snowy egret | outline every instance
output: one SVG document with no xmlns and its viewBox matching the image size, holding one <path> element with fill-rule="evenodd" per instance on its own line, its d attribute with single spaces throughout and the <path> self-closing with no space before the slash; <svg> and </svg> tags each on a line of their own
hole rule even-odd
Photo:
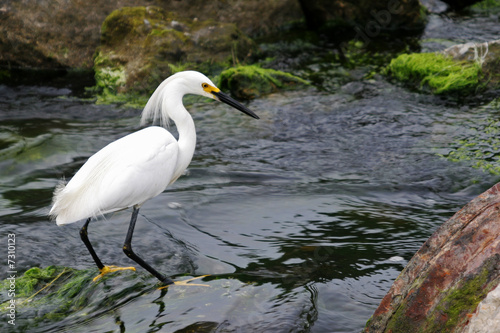
<svg viewBox="0 0 500 333">
<path fill-rule="evenodd" d="M 174 283 L 170 278 L 158 272 L 133 252 L 131 244 L 133 233 L 140 206 L 146 201 L 158 195 L 179 178 L 189 165 L 194 153 L 196 141 L 195 125 L 192 118 L 182 103 L 183 96 L 187 94 L 195 94 L 221 101 L 254 118 L 260 118 L 246 107 L 222 92 L 203 74 L 193 71 L 183 71 L 175 74 L 163 81 L 150 98 L 143 111 L 141 121 L 142 126 L 151 119 L 154 124 L 157 119 L 162 126 L 150 126 L 110 143 L 92 156 L 88 160 L 67 184 L 62 183 L 54 190 L 53 205 L 49 214 L 59 225 L 69 224 L 83 219 L 87 219 L 80 232 L 81 239 L 87 248 L 101 273 L 95 277 L 94 281 L 108 273 L 126 269 L 136 270 L 134 267 L 105 266 L 98 257 L 89 240 L 87 229 L 91 219 L 103 214 L 117 211 L 132 207 L 133 211 L 123 248 L 126 255 L 148 271 L 166 285 Z M 170 119 L 174 121 L 179 134 L 178 140 L 164 128 Z"/>
</svg>

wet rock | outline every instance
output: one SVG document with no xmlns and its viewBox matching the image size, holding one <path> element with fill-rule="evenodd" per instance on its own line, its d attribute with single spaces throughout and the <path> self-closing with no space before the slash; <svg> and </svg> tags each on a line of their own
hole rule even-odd
<svg viewBox="0 0 500 333">
<path fill-rule="evenodd" d="M 240 66 L 228 69 L 221 73 L 219 86 L 222 90 L 229 91 L 234 98 L 245 100 L 253 99 L 265 94 L 276 92 L 283 89 L 293 89 L 306 86 L 310 83 L 298 77 L 288 73 L 271 69 L 265 69 L 255 65 L 253 66 Z"/>
<path fill-rule="evenodd" d="M 465 8 L 475 4 L 484 0 L 441 0 L 444 2 L 448 5 L 450 9 L 455 10 L 461 10 Z"/>
<path fill-rule="evenodd" d="M 497 286 L 494 290 L 489 293 L 484 300 L 480 302 L 475 313 L 471 315 L 468 326 L 463 330 L 463 333 L 480 333 L 485 331 L 485 327 L 489 332 L 500 332 L 500 287 Z"/>
<path fill-rule="evenodd" d="M 119 93 L 132 93 L 149 94 L 167 77 L 180 70 L 190 69 L 202 71 L 208 74 L 229 67 L 235 62 L 242 61 L 254 51 L 255 45 L 252 40 L 245 35 L 233 23 L 223 23 L 210 20 L 205 21 L 184 19 L 179 17 L 174 13 L 166 11 L 159 7 L 125 7 L 113 12 L 107 17 L 102 26 L 101 45 L 98 49 L 94 60 L 95 64 L 96 82 L 104 95 Z"/>
<path fill-rule="evenodd" d="M 168 11 L 174 12 L 181 17 L 192 20 L 197 19 L 201 21 L 210 20 L 216 20 L 220 22 L 236 24 L 239 29 L 248 36 L 265 35 L 275 32 L 292 23 L 302 19 L 303 15 L 297 0 L 275 0 L 271 1 L 251 0 L 211 0 L 213 1 L 199 0 L 182 1 L 176 0 L 163 0 L 161 1 L 156 1 L 156 5 Z M 137 5 L 144 5 L 144 3 L 137 1 Z"/>
<path fill-rule="evenodd" d="M 111 11 L 111 5 L 103 1 L 93 2 L 80 1 L 77 6 L 74 2 L 39 1 L 31 2 L 27 5 L 20 1 L 1 1 L 0 6 L 0 66 L 9 68 L 14 67 L 44 69 L 71 68 L 92 68 L 92 56 L 99 42 L 99 27 L 105 15 Z"/>
<path fill-rule="evenodd" d="M 398 277 L 366 326 L 364 332 L 468 332 L 471 324 L 487 325 L 479 328 L 475 326 L 471 332 L 491 332 L 489 324 L 496 318 L 498 309 L 487 311 L 487 307 L 498 300 L 498 292 L 493 290 L 500 284 L 500 182 L 467 204 L 432 235 L 415 255 Z"/>
<path fill-rule="evenodd" d="M 478 44 L 474 43 L 461 44 L 453 46 L 441 52 L 427 53 L 403 54 L 392 60 L 386 69 L 386 73 L 399 80 L 415 86 L 424 91 L 429 91 L 435 94 L 472 94 L 485 89 L 496 89 L 500 87 L 500 40 Z"/>
<path fill-rule="evenodd" d="M 201 22 L 209 19 L 224 23 L 231 23 L 236 25 L 247 34 L 266 34 L 281 28 L 292 21 L 300 20 L 302 14 L 298 4 L 295 0 L 259 1 L 216 0 L 212 1 L 193 0 L 189 1 L 168 0 L 162 1 L 149 0 L 143 1 L 133 0 L 59 1 L 47 0 L 30 2 L 28 6 L 24 1 L 0 0 L 0 67 L 9 68 L 55 69 L 66 68 L 91 69 L 93 65 L 93 55 L 100 42 L 100 31 L 102 23 L 111 12 L 122 7 L 157 5 L 169 12 L 177 13 L 180 18 L 191 21 L 197 20 Z M 178 19 L 172 28 L 182 32 L 182 20 Z"/>
<path fill-rule="evenodd" d="M 374 38 L 383 31 L 401 32 L 411 30 L 419 30 L 423 29 L 425 20 L 425 11 L 421 6 L 419 0 L 383 0 L 369 1 L 339 0 L 335 1 L 325 0 L 299 0 L 300 4 L 303 10 L 309 28 L 316 30 L 326 29 L 331 31 L 339 27 L 355 28 L 358 36 L 364 39 Z"/>
</svg>

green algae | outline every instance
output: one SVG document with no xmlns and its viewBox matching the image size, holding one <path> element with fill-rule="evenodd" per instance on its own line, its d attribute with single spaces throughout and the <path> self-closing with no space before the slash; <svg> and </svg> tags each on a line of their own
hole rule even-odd
<svg viewBox="0 0 500 333">
<path fill-rule="evenodd" d="M 453 60 L 452 58 L 439 53 L 416 53 L 412 54 L 403 54 L 392 60 L 384 72 L 401 81 L 415 84 L 421 89 L 428 87 L 432 93 L 436 94 L 471 93 L 478 89 L 481 72 L 481 67 L 478 63 L 462 62 Z"/>
<path fill-rule="evenodd" d="M 252 99 L 262 95 L 271 93 L 283 89 L 294 89 L 300 87 L 308 86 L 309 82 L 292 74 L 272 69 L 266 69 L 256 65 L 242 65 L 225 70 L 221 73 L 219 79 L 219 87 L 223 90 L 228 90 L 234 97 L 241 99 Z"/>
<path fill-rule="evenodd" d="M 484 107 L 485 109 L 500 110 L 500 97 L 495 99 L 494 99 Z"/>
<path fill-rule="evenodd" d="M 446 154 L 442 154 L 441 156 L 453 162 L 462 162 L 466 161 L 472 164 L 473 167 L 495 175 L 500 175 L 500 121 L 491 119 L 483 123 L 476 123 L 472 124 L 468 136 L 465 138 L 458 139 L 452 143 L 450 151 Z"/>
<path fill-rule="evenodd" d="M 23 314 L 35 312 L 37 316 L 29 318 L 29 322 L 24 322 L 16 324 L 17 328 L 22 330 L 23 326 L 30 327 L 35 327 L 40 323 L 46 321 L 55 321 L 66 317 L 69 312 L 74 312 L 83 308 L 88 301 L 88 293 L 81 293 L 85 287 L 89 286 L 92 278 L 89 271 L 81 271 L 65 267 L 54 266 L 50 266 L 42 269 L 37 267 L 29 269 L 22 275 L 15 278 L 15 289 L 16 312 Z M 2 302 L 0 305 L 0 312 L 8 312 L 7 308 L 12 298 L 2 294 Z M 8 291 L 12 281 L 7 279 L 0 282 L 1 290 Z"/>
</svg>

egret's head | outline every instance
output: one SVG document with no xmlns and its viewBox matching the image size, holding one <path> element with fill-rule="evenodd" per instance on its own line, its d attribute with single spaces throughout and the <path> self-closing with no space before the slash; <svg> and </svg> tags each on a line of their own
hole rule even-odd
<svg viewBox="0 0 500 333">
<path fill-rule="evenodd" d="M 214 99 L 227 104 L 248 115 L 254 118 L 259 119 L 257 115 L 237 101 L 220 91 L 211 80 L 201 73 L 194 71 L 183 71 L 175 74 L 163 81 L 150 98 L 143 111 L 142 115 L 141 124 L 144 125 L 148 120 L 159 121 L 162 126 L 167 126 L 170 118 L 173 118 L 173 114 L 180 109 L 175 103 L 182 102 L 182 97 L 186 94 L 195 94 Z"/>
<path fill-rule="evenodd" d="M 260 119 L 257 115 L 240 103 L 221 91 L 211 80 L 204 75 L 198 72 L 192 71 L 186 71 L 188 72 L 183 72 L 187 79 L 185 83 L 189 85 L 190 93 L 191 93 L 211 98 L 229 105 L 246 114 L 256 119 Z"/>
<path fill-rule="evenodd" d="M 182 94 L 195 94 L 214 99 L 216 99 L 212 92 L 218 92 L 219 90 L 211 80 L 203 74 L 199 72 L 195 71 L 182 71 L 184 72 L 179 72 L 171 76 L 168 80 L 176 81 L 180 83 L 182 87 Z"/>
</svg>

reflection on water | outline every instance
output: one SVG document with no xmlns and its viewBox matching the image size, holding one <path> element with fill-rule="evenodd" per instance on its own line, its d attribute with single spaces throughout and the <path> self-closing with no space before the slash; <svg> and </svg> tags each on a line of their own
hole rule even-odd
<svg viewBox="0 0 500 333">
<path fill-rule="evenodd" d="M 34 329 L 32 321 L 50 310 L 18 312 L 18 327 L 31 327 L 32 331 L 55 332 L 64 328 L 73 332 L 125 331 L 130 332 L 162 331 L 169 332 L 268 332 L 355 332 L 361 329 L 407 261 L 435 229 L 468 201 L 497 182 L 497 177 L 474 168 L 469 162 L 451 162 L 441 157 L 457 139 L 463 138 L 473 123 L 487 123 L 495 111 L 413 93 L 378 78 L 372 80 L 353 80 L 331 94 L 312 90 L 271 95 L 252 102 L 249 106 L 262 118 L 256 122 L 214 102 L 199 99 L 190 106 L 198 131 L 197 150 L 187 174 L 159 196 L 147 202 L 141 209 L 134 238 L 134 249 L 162 272 L 181 279 L 186 275 L 212 274 L 203 281 L 211 287 L 173 288 L 161 291 L 154 288 L 156 281 L 146 271 L 124 272 L 81 290 L 79 308 L 75 305 L 61 322 L 43 318 Z M 70 90 L 45 87 L 0 87 L 0 233 L 16 232 L 18 268 L 21 272 L 33 266 L 61 265 L 84 270 L 90 277 L 97 271 L 78 235 L 81 222 L 59 228 L 47 219 L 53 189 L 61 177 L 71 177 L 90 155 L 110 142 L 138 129 L 140 110 L 98 105 L 75 97 Z M 101 258 L 108 264 L 131 265 L 121 250 L 130 211 L 122 211 L 90 224 L 89 236 Z"/>
</svg>

